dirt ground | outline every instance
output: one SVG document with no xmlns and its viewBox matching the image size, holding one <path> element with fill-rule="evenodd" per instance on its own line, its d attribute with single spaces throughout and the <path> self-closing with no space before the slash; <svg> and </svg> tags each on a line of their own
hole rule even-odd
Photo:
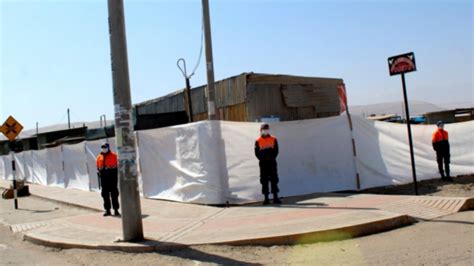
<svg viewBox="0 0 474 266">
<path fill-rule="evenodd" d="M 454 182 L 450 182 L 442 181 L 440 178 L 436 179 L 421 181 L 417 183 L 418 191 L 420 195 L 444 196 L 451 197 L 474 197 L 474 174 L 472 175 L 466 175 L 454 177 Z M 361 191 L 361 193 L 388 194 L 409 195 L 414 195 L 414 184 L 407 184 L 405 185 L 394 186 L 379 188 L 374 188 Z"/>
<path fill-rule="evenodd" d="M 171 251 L 133 254 L 129 253 L 74 249 L 64 250 L 42 247 L 22 240 L 20 234 L 13 234 L 6 226 L 0 226 L 0 265 L 150 265 L 252 265 L 379 265 L 474 265 L 474 211 L 467 211 L 430 221 L 417 223 L 413 225 L 383 233 L 347 240 L 304 245 L 264 247 L 258 246 L 235 247 L 229 246 L 200 246 Z M 0 223 L 13 223 L 24 221 L 36 221 L 80 214 L 90 211 L 32 197 L 21 199 L 20 211 L 14 212 L 10 201 L 0 200 Z M 456 178 L 454 183 L 433 180 L 420 182 L 419 187 L 420 194 L 429 195 L 474 197 L 474 175 Z M 373 189 L 364 192 L 391 194 L 413 194 L 413 185 Z"/>
</svg>

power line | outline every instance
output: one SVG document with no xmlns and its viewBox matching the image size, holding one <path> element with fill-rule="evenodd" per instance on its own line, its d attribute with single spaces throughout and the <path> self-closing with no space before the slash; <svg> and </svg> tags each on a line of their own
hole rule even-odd
<svg viewBox="0 0 474 266">
<path fill-rule="evenodd" d="M 195 73 L 195 72 L 199 66 L 202 56 L 203 47 L 204 39 L 204 19 L 202 15 L 201 14 L 201 32 L 200 49 L 198 59 L 198 60 L 192 72 L 189 76 L 190 79 Z M 200 13 L 202 14 L 202 12 Z"/>
</svg>

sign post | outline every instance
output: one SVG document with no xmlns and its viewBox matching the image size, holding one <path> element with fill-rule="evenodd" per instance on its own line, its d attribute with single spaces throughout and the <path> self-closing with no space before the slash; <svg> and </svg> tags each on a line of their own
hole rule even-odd
<svg viewBox="0 0 474 266">
<path fill-rule="evenodd" d="M 415 195 L 418 195 L 417 181 L 415 163 L 413 143 L 412 138 L 410 117 L 409 112 L 409 108 L 406 89 L 405 78 L 405 73 L 416 71 L 416 66 L 415 57 L 413 52 L 404 54 L 390 57 L 388 59 L 389 70 L 390 76 L 401 74 L 402 84 L 404 97 L 405 109 L 407 124 L 408 135 L 410 151 L 411 162 L 412 172 L 414 184 Z"/>
<path fill-rule="evenodd" d="M 9 116 L 5 122 L 3 124 L 0 129 L 1 132 L 9 139 L 10 143 L 10 152 L 12 160 L 12 166 L 13 182 L 14 204 L 15 209 L 18 209 L 17 191 L 16 174 L 16 166 L 14 157 L 14 153 L 13 149 L 14 145 L 14 141 L 19 134 L 23 128 L 23 126 L 11 116 Z"/>
</svg>

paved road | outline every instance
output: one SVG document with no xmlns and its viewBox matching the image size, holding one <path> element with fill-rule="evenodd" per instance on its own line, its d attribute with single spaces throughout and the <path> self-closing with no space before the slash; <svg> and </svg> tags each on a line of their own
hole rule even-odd
<svg viewBox="0 0 474 266">
<path fill-rule="evenodd" d="M 171 264 L 175 265 L 218 264 L 230 265 L 235 264 L 316 264 L 327 265 L 340 264 L 363 265 L 390 265 L 401 264 L 418 265 L 423 264 L 434 265 L 445 264 L 468 265 L 474 265 L 474 211 L 470 211 L 447 216 L 428 222 L 421 222 L 414 225 L 383 233 L 350 240 L 304 245 L 289 246 L 255 247 L 203 246 L 172 251 L 162 251 L 158 253 L 135 254 L 77 249 L 65 250 L 50 249 L 23 241 L 19 234 L 13 234 L 6 226 L 0 226 L 0 265 L 8 264 L 31 265 L 114 265 Z M 11 201 L 0 200 L 0 221 L 40 221 L 55 218 L 79 215 L 91 211 L 76 208 L 36 198 L 21 198 L 20 206 L 24 210 L 14 211 L 12 207 Z"/>
</svg>

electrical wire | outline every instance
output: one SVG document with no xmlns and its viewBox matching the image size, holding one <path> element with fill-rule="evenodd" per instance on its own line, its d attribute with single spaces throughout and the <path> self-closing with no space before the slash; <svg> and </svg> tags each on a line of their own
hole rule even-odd
<svg viewBox="0 0 474 266">
<path fill-rule="evenodd" d="M 203 47 L 204 39 L 204 19 L 203 14 L 202 16 L 201 23 L 202 21 L 201 30 L 201 39 L 200 44 L 201 42 L 200 49 L 198 59 L 198 60 L 192 72 L 189 76 L 188 78 L 191 78 L 195 73 L 195 72 L 199 66 L 202 56 Z M 202 12 L 200 13 L 202 14 Z"/>
</svg>

